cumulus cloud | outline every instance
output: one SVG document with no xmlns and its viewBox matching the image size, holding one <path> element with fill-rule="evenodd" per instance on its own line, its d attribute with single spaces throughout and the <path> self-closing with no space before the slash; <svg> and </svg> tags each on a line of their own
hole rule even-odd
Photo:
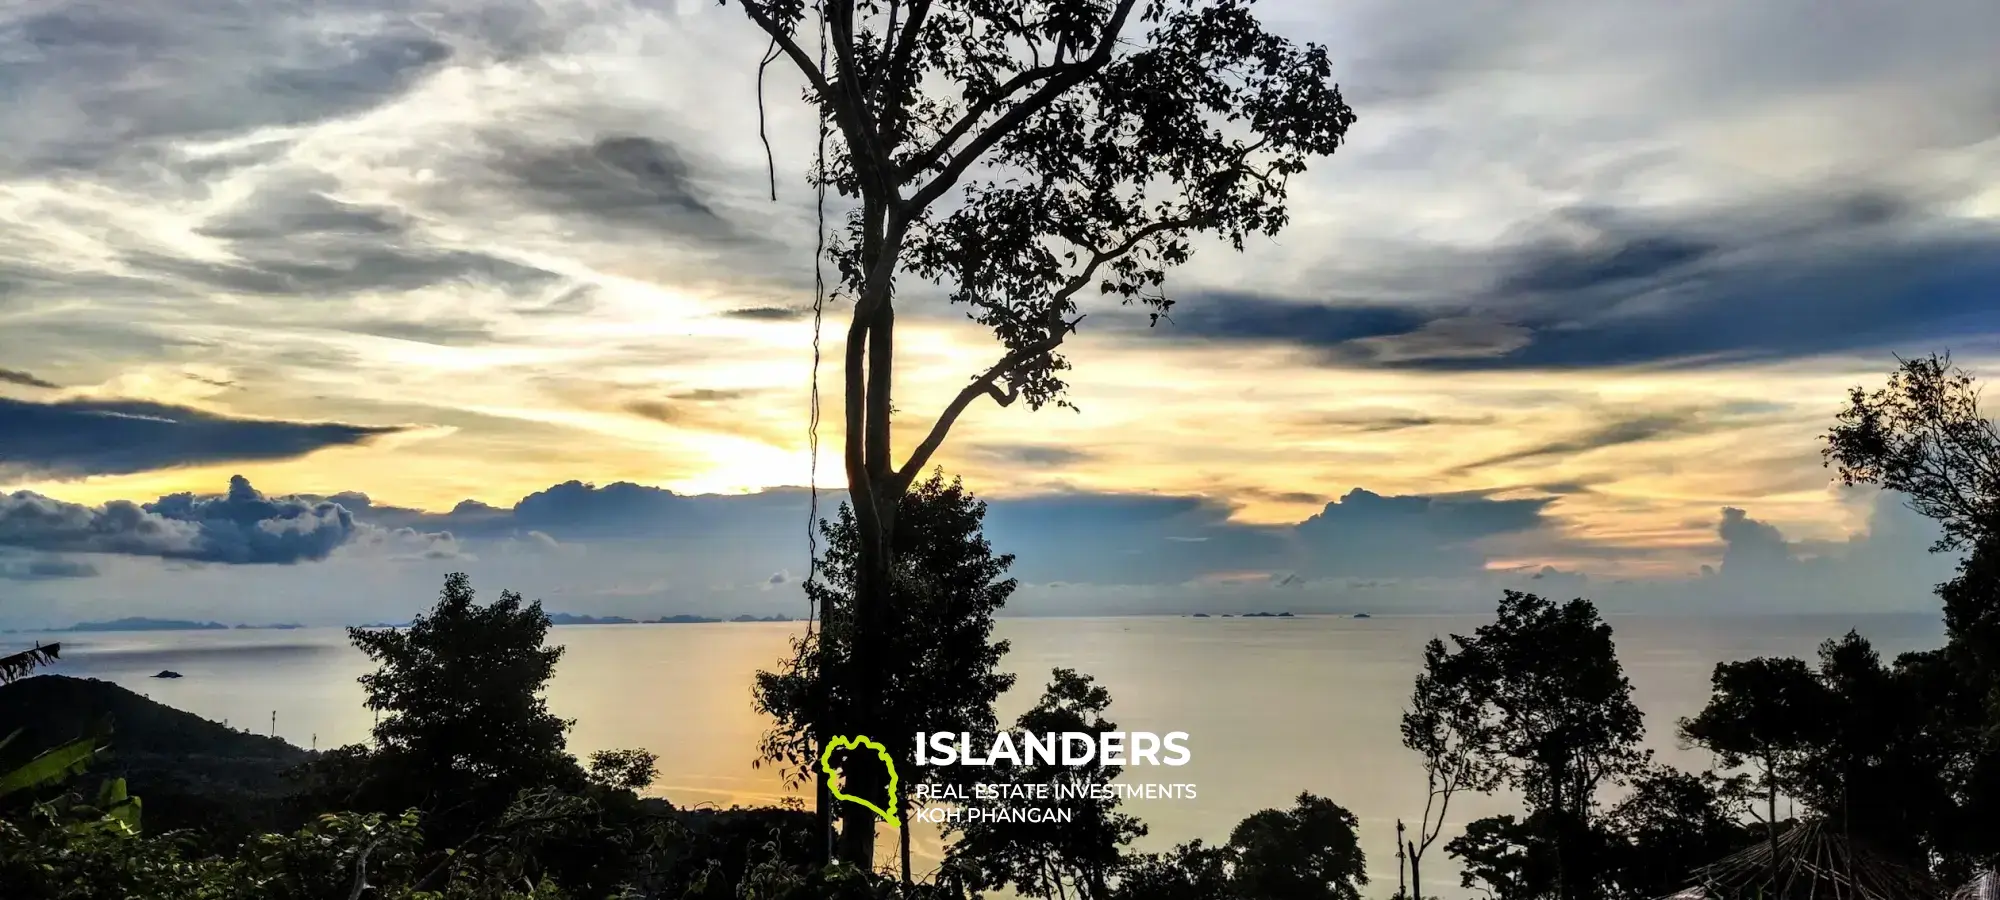
<svg viewBox="0 0 2000 900">
<path fill-rule="evenodd" d="M 24 491 L 0 498 L 0 546 L 50 552 L 114 554 L 200 562 L 247 564 L 282 564 L 323 559 L 356 533 L 357 526 L 350 512 L 337 504 L 285 498 L 268 499 L 239 476 L 232 478 L 228 492 L 222 496 L 168 495 L 145 505 L 119 500 L 95 508 L 61 501 Z"/>
<path fill-rule="evenodd" d="M 1488 538 L 1547 527 L 1544 515 L 1553 498 L 1499 499 L 1480 497 L 1383 496 L 1357 487 L 1296 527 L 1303 547 L 1298 570 L 1310 576 L 1403 577 L 1459 575 L 1483 569 L 1487 557 L 1476 543 Z"/>
<path fill-rule="evenodd" d="M 186 407 L 132 400 L 70 400 L 42 403 L 0 398 L 0 475 L 74 477 L 136 473 L 179 466 L 299 457 L 327 447 L 351 445 L 407 430 L 403 427 L 238 418 Z"/>
</svg>

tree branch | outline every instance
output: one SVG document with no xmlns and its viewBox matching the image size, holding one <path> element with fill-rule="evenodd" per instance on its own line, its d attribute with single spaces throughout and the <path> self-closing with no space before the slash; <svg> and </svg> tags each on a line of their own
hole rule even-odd
<svg viewBox="0 0 2000 900">
<path fill-rule="evenodd" d="M 1002 407 L 1010 406 L 1018 397 L 1018 388 L 1010 383 L 1003 388 L 999 381 L 1009 378 L 1025 365 L 1056 350 L 1077 327 L 1084 317 L 1080 315 L 1047 339 L 1009 354 L 962 389 L 941 414 L 926 437 L 909 459 L 893 476 L 898 489 L 911 483 L 942 443 L 959 416 L 980 396 L 990 396 Z M 1200 216 L 1159 220 L 1136 231 L 1109 251 L 1093 249 L 1091 261 L 1051 297 L 1051 306 L 1060 306 L 1090 284 L 1097 270 L 1107 263 L 1122 257 L 1143 242 L 1164 232 L 1201 224 Z"/>
<path fill-rule="evenodd" d="M 965 386 L 940 415 L 929 433 L 894 477 L 899 488 L 909 484 L 939 448 L 959 416 L 980 396 L 992 396 L 1002 407 L 1010 405 L 1018 396 L 1018 389 L 1010 384 L 1004 389 L 999 386 L 1000 380 L 1014 375 L 1025 365 L 1056 350 L 1077 327 L 1083 316 L 1066 323 L 1063 329 L 1042 341 L 1011 353 Z"/>
<path fill-rule="evenodd" d="M 900 173 L 906 177 L 920 172 L 944 158 L 953 143 L 970 131 L 977 121 L 1014 92 L 1035 80 L 1047 79 L 1036 91 L 978 134 L 967 147 L 944 163 L 944 169 L 907 202 L 912 209 L 922 209 L 945 193 L 979 157 L 1028 118 L 1043 110 L 1064 92 L 1082 82 L 1109 62 L 1118 37 L 1137 0 L 1120 0 L 1092 54 L 1080 62 L 1020 73 L 992 97 L 977 104 L 935 145 L 917 158 L 908 169 Z"/>
</svg>

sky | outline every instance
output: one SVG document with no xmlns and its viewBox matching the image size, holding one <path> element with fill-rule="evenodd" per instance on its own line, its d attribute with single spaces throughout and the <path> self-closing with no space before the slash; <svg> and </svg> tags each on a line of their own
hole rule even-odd
<svg viewBox="0 0 2000 900">
<path fill-rule="evenodd" d="M 777 200 L 758 133 L 756 66 L 765 44 L 737 6 L 706 2 L 412 0 L 59 2 L 0 3 L 0 477 L 0 625 L 35 626 L 128 615 L 328 624 L 403 617 L 428 603 L 447 571 L 468 571 L 484 592 L 513 588 L 564 612 L 619 615 L 804 613 L 814 204 L 804 177 L 815 139 L 796 79 L 774 65 L 765 95 Z M 1271 30 L 1325 46 L 1357 120 L 1347 146 L 1292 182 L 1291 227 L 1240 251 L 1205 244 L 1169 281 L 1174 319 L 1153 329 L 1102 300 L 1069 346 L 1073 410 L 973 407 L 937 461 L 987 501 L 994 547 L 1017 555 L 1017 613 L 1489 609 L 1504 586 L 1594 597 L 1609 611 L 1924 611 L 1953 560 L 1927 553 L 1935 532 L 1892 498 L 1832 484 L 1816 443 L 1852 386 L 1879 384 L 1900 355 L 1948 351 L 1976 373 L 2000 371 L 2000 7 L 1984 0 L 1589 3 L 1584 0 L 1261 0 Z M 898 439 L 907 448 L 960 384 L 999 356 L 988 334 L 912 290 L 899 328 Z M 830 415 L 818 471 L 822 514 L 838 501 L 837 418 Z"/>
</svg>

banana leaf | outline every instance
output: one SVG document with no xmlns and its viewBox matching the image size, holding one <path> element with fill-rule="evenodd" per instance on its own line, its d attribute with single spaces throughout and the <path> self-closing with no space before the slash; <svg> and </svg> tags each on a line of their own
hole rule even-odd
<svg viewBox="0 0 2000 900">
<path fill-rule="evenodd" d="M 26 790 L 60 783 L 75 775 L 81 774 L 100 750 L 101 745 L 96 737 L 86 737 L 48 750 L 18 768 L 0 774 L 0 797 Z"/>
</svg>

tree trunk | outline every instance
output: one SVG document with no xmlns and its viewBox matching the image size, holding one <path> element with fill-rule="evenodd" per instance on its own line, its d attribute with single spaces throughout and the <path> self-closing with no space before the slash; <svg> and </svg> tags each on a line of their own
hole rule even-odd
<svg viewBox="0 0 2000 900">
<path fill-rule="evenodd" d="M 1777 778 L 1773 762 L 1767 758 L 1766 763 L 1767 798 L 1767 827 L 1771 858 L 1772 873 L 1774 880 L 1780 871 L 1778 833 L 1776 817 L 1777 799 Z"/>
<path fill-rule="evenodd" d="M 816 829 L 815 834 L 816 840 L 812 851 L 821 866 L 831 861 L 834 837 L 832 828 L 833 806 L 830 790 L 830 776 L 823 768 L 815 766 L 816 775 L 815 816 Z M 823 740 L 818 746 L 824 746 Z"/>
<path fill-rule="evenodd" d="M 1421 852 L 1416 846 L 1414 842 L 1409 842 L 1407 849 L 1409 861 L 1410 883 L 1410 900 L 1422 900 L 1420 869 L 1420 856 Z"/>
<path fill-rule="evenodd" d="M 911 845 L 910 824 L 908 804 L 901 802 L 899 797 L 898 813 L 901 824 L 899 828 L 899 835 L 901 858 L 902 881 L 906 888 L 910 887 L 913 883 L 913 878 L 911 864 Z"/>
</svg>

